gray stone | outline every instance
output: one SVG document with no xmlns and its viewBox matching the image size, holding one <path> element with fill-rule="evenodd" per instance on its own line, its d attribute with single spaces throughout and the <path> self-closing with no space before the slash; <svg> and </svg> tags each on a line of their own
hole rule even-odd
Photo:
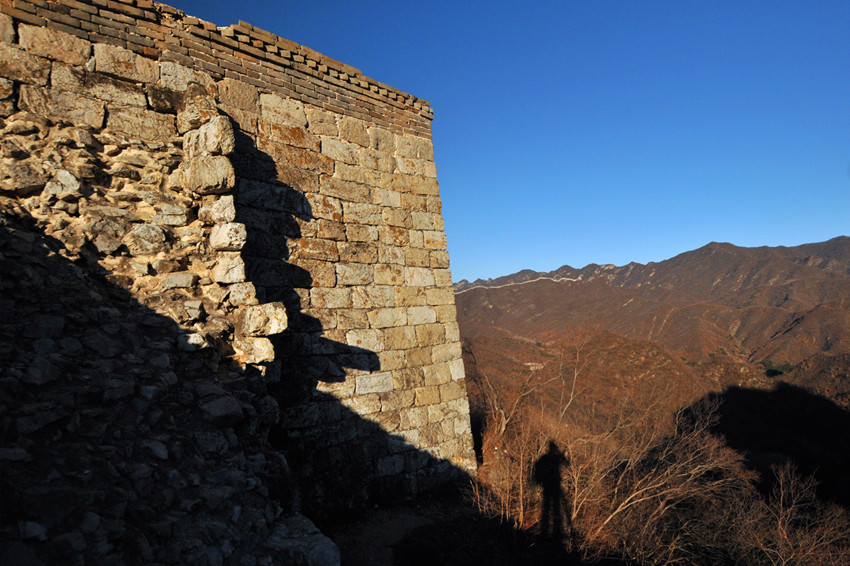
<svg viewBox="0 0 850 566">
<path fill-rule="evenodd" d="M 226 105 L 234 106 L 243 110 L 256 112 L 259 99 L 259 94 L 257 88 L 247 83 L 229 78 L 225 78 L 218 82 L 218 89 L 221 102 Z"/>
<path fill-rule="evenodd" d="M 231 223 L 217 224 L 212 228 L 210 236 L 210 244 L 212 248 L 216 250 L 233 251 L 239 251 L 245 246 L 247 238 L 247 232 L 245 224 L 229 222 Z"/>
<path fill-rule="evenodd" d="M 288 326 L 288 320 L 285 305 L 280 302 L 274 302 L 251 306 L 242 309 L 239 331 L 246 336 L 268 336 L 278 334 L 286 330 Z"/>
<path fill-rule="evenodd" d="M 79 180 L 71 173 L 65 170 L 59 170 L 49 182 L 45 186 L 42 194 L 42 198 L 55 199 L 71 202 L 76 200 L 83 196 L 81 190 L 82 186 Z"/>
<path fill-rule="evenodd" d="M 275 357 L 274 347 L 269 339 L 264 337 L 238 337 L 233 341 L 233 346 L 237 353 L 234 358 L 243 363 L 253 364 L 266 363 L 274 361 Z"/>
<path fill-rule="evenodd" d="M 269 119 L 286 125 L 304 129 L 307 127 L 307 119 L 306 114 L 302 106 L 298 103 L 289 99 L 285 99 L 273 94 L 260 94 L 260 101 L 261 115 Z"/>
<path fill-rule="evenodd" d="M 108 77 L 76 69 L 66 65 L 54 64 L 51 76 L 51 86 L 53 90 L 74 92 L 88 97 L 116 103 L 121 105 L 142 107 L 146 107 L 146 98 L 143 90 L 139 87 Z"/>
<path fill-rule="evenodd" d="M 50 62 L 6 43 L 0 43 L 0 76 L 16 81 L 32 85 L 42 86 L 47 84 L 50 68 Z"/>
<path fill-rule="evenodd" d="M 120 47 L 103 43 L 94 44 L 95 71 L 113 75 L 136 82 L 147 83 L 157 82 L 159 69 L 155 61 L 143 57 L 127 49 Z"/>
<path fill-rule="evenodd" d="M 213 117 L 218 116 L 218 111 L 214 98 L 207 93 L 196 86 L 195 88 L 191 88 L 187 91 L 182 104 L 177 114 L 177 124 L 178 130 L 181 134 L 200 127 L 210 121 Z"/>
<path fill-rule="evenodd" d="M 64 119 L 78 125 L 87 125 L 97 128 L 102 128 L 105 115 L 104 104 L 99 101 L 85 97 L 75 93 L 50 90 L 23 84 L 20 88 L 20 97 L 19 104 L 22 109 L 46 117 Z"/>
<path fill-rule="evenodd" d="M 240 179 L 238 194 L 240 205 L 251 206 L 259 209 L 293 213 L 297 216 L 303 218 L 310 215 L 310 205 L 303 194 L 291 188 L 271 183 L 246 179 Z M 340 210 L 338 221 L 343 217 Z"/>
<path fill-rule="evenodd" d="M 2 182 L 5 189 L 24 196 L 37 191 L 43 188 L 47 181 L 47 175 L 43 172 L 26 163 L 16 163 L 6 167 L 5 173 L 9 177 Z"/>
<path fill-rule="evenodd" d="M 155 440 L 145 440 L 142 444 L 145 449 L 153 456 L 161 460 L 167 460 L 169 456 L 167 447 L 161 441 Z"/>
<path fill-rule="evenodd" d="M 0 43 L 10 44 L 15 43 L 15 33 L 11 17 L 5 14 L 0 14 Z"/>
<path fill-rule="evenodd" d="M 188 191 L 203 195 L 208 194 L 217 194 L 230 191 L 235 185 L 235 172 L 229 158 L 222 156 L 199 156 L 181 165 L 182 187 Z"/>
<path fill-rule="evenodd" d="M 245 281 L 245 267 L 244 262 L 238 252 L 221 252 L 218 257 L 216 264 L 211 273 L 213 280 L 218 283 L 226 284 L 237 283 Z"/>
<path fill-rule="evenodd" d="M 166 236 L 164 231 L 158 226 L 150 224 L 137 224 L 126 234 L 122 240 L 132 255 L 150 255 L 163 251 L 166 247 Z"/>
<path fill-rule="evenodd" d="M 330 138 L 324 138 L 321 143 L 321 152 L 336 161 L 341 161 L 348 164 L 355 165 L 359 164 L 359 149 L 356 145 L 342 140 Z"/>
<path fill-rule="evenodd" d="M 258 302 L 256 295 L 256 290 L 253 283 L 247 282 L 242 283 L 235 283 L 229 287 L 229 302 L 235 306 L 243 306 L 256 305 Z"/>
<path fill-rule="evenodd" d="M 196 333 L 186 333 L 178 336 L 178 349 L 181 351 L 188 352 L 197 351 L 209 347 L 203 335 Z"/>
<path fill-rule="evenodd" d="M 196 70 L 171 62 L 162 62 L 160 66 L 160 83 L 163 88 L 182 92 L 187 90 L 190 84 L 196 83 L 202 86 L 206 92 L 214 96 L 216 95 L 217 89 L 216 85 L 212 78 L 206 73 Z"/>
<path fill-rule="evenodd" d="M 356 376 L 355 381 L 355 391 L 357 395 L 361 395 L 371 393 L 379 393 L 393 391 L 393 386 L 392 373 L 388 372 L 382 372 L 376 373 L 360 375 Z"/>
<path fill-rule="evenodd" d="M 45 357 L 39 356 L 29 365 L 23 379 L 24 383 L 35 385 L 43 385 L 59 378 L 59 370 Z"/>
<path fill-rule="evenodd" d="M 162 282 L 160 287 L 164 290 L 179 288 L 191 288 L 197 280 L 198 276 L 196 274 L 187 272 L 178 272 L 169 274 Z"/>
<path fill-rule="evenodd" d="M 18 29 L 20 45 L 32 54 L 60 61 L 72 65 L 82 65 L 86 63 L 91 53 L 91 42 L 64 32 L 46 27 L 37 27 L 21 24 Z"/>
</svg>

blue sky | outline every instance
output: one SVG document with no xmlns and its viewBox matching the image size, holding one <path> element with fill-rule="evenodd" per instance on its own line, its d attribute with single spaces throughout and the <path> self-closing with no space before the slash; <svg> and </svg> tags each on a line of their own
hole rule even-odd
<svg viewBox="0 0 850 566">
<path fill-rule="evenodd" d="M 430 101 L 435 112 L 433 127 L 436 160 L 454 280 L 496 277 L 527 268 L 543 272 L 570 265 L 660 261 L 716 240 L 743 246 L 796 245 L 850 234 L 850 2 L 625 1 L 503 2 L 248 1 L 171 1 L 172 5 L 222 27 L 243 20 L 361 69 L 365 75 Z"/>
</svg>

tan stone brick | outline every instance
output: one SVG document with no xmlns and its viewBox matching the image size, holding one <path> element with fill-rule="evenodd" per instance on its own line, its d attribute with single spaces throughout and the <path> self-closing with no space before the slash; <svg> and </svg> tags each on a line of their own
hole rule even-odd
<svg viewBox="0 0 850 566">
<path fill-rule="evenodd" d="M 460 340 L 459 325 L 455 322 L 449 322 L 444 324 L 445 328 L 445 338 L 447 342 L 459 342 Z"/>
<path fill-rule="evenodd" d="M 428 306 L 417 306 L 413 307 L 408 307 L 407 312 L 408 324 L 415 325 L 430 324 L 436 322 L 436 313 L 434 307 Z"/>
<path fill-rule="evenodd" d="M 241 131 L 248 134 L 256 134 L 257 128 L 258 115 L 255 110 L 246 110 L 227 104 L 221 104 L 220 107 L 223 112 L 228 115 L 238 128 Z"/>
<path fill-rule="evenodd" d="M 452 380 L 456 381 L 465 379 L 465 367 L 462 359 L 460 357 L 449 362 L 449 366 L 451 374 Z"/>
<path fill-rule="evenodd" d="M 343 242 L 338 245 L 340 257 L 340 261 L 373 264 L 377 261 L 377 246 L 374 244 L 359 242 Z"/>
<path fill-rule="evenodd" d="M 396 159 L 389 153 L 368 149 L 361 149 L 359 153 L 359 162 L 364 167 L 387 174 L 392 174 L 396 166 Z M 381 187 L 386 186 L 387 181 L 382 174 Z"/>
<path fill-rule="evenodd" d="M 371 393 L 373 394 L 359 395 L 340 400 L 342 405 L 360 415 L 368 415 L 379 412 L 381 409 L 381 402 L 378 393 Z"/>
<path fill-rule="evenodd" d="M 402 208 L 402 194 L 392 190 L 380 188 L 373 189 L 373 204 L 376 204 L 393 208 Z"/>
<path fill-rule="evenodd" d="M 410 228 L 409 224 L 410 218 L 410 213 L 401 209 L 385 208 L 382 209 L 382 223 L 387 225 L 405 228 Z"/>
<path fill-rule="evenodd" d="M 410 239 L 409 232 L 407 229 L 395 226 L 387 226 L 381 225 L 378 229 L 381 243 L 389 245 L 405 247 L 410 245 Z"/>
<path fill-rule="evenodd" d="M 426 177 L 409 176 L 407 184 L 411 193 L 426 195 L 439 195 L 439 185 L 436 178 Z"/>
<path fill-rule="evenodd" d="M 395 246 L 379 245 L 378 250 L 378 261 L 381 263 L 394 264 L 403 266 L 405 263 L 405 252 L 404 248 Z"/>
<path fill-rule="evenodd" d="M 322 194 L 338 198 L 343 201 L 355 203 L 364 203 L 370 200 L 371 191 L 367 186 L 347 181 L 332 177 L 323 176 L 320 180 L 319 190 Z"/>
<path fill-rule="evenodd" d="M 437 196 L 426 196 L 426 211 L 437 214 L 442 214 L 442 204 L 441 199 Z"/>
<path fill-rule="evenodd" d="M 427 268 L 430 272 L 430 254 L 428 250 L 415 247 L 405 248 L 405 263 L 411 268 Z"/>
<path fill-rule="evenodd" d="M 319 260 L 309 260 L 300 258 L 296 260 L 294 258 L 292 263 L 306 270 L 309 274 L 312 281 L 310 286 L 317 287 L 332 287 L 336 286 L 336 272 L 334 264 Z"/>
<path fill-rule="evenodd" d="M 400 429 L 421 429 L 428 424 L 428 414 L 427 407 L 421 407 L 415 406 L 401 413 L 401 418 Z"/>
<path fill-rule="evenodd" d="M 437 278 L 436 271 L 448 272 L 448 283 L 445 278 L 439 278 L 443 283 L 437 283 L 437 286 L 451 286 L 451 275 L 448 269 L 450 265 L 448 252 L 444 250 L 435 250 L 430 253 L 430 265 L 435 271 L 435 281 Z"/>
<path fill-rule="evenodd" d="M 392 412 L 388 413 L 380 412 L 376 412 L 368 415 L 364 415 L 365 418 L 379 425 L 385 432 L 393 432 L 397 430 L 400 425 L 401 420 L 399 412 Z"/>
<path fill-rule="evenodd" d="M 440 388 L 435 386 L 430 387 L 423 387 L 415 390 L 416 396 L 415 405 L 419 406 L 435 404 L 440 402 L 441 392 Z"/>
<path fill-rule="evenodd" d="M 424 346 L 417 348 L 411 349 L 407 351 L 408 360 L 411 365 L 415 367 L 420 367 L 430 365 L 437 362 L 446 360 L 435 360 L 432 354 L 432 346 Z"/>
<path fill-rule="evenodd" d="M 375 283 L 385 285 L 400 285 L 404 283 L 404 273 L 405 268 L 401 265 L 391 264 L 379 264 L 381 263 L 375 265 Z"/>
<path fill-rule="evenodd" d="M 384 332 L 384 338 L 385 348 L 389 350 L 406 350 L 417 346 L 415 331 L 412 327 L 402 326 L 397 327 L 387 328 Z"/>
<path fill-rule="evenodd" d="M 352 378 L 348 380 L 335 382 L 336 381 L 318 381 L 316 388 L 317 391 L 330 394 L 340 399 L 351 397 L 354 393 L 355 387 L 355 382 Z"/>
<path fill-rule="evenodd" d="M 445 339 L 445 328 L 443 324 L 438 323 L 415 326 L 418 346 L 431 346 L 443 343 Z"/>
<path fill-rule="evenodd" d="M 426 290 L 421 287 L 406 287 L 397 287 L 395 290 L 396 301 L 399 306 L 419 306 L 427 304 L 427 299 Z"/>
<path fill-rule="evenodd" d="M 381 372 L 371 374 L 359 375 L 355 377 L 355 395 L 362 395 L 372 393 L 379 393 L 393 391 L 393 381 L 391 372 Z"/>
<path fill-rule="evenodd" d="M 287 124 L 261 117 L 258 121 L 258 131 L 259 135 L 273 141 L 318 152 L 320 149 L 320 142 L 319 138 L 302 128 L 291 126 Z"/>
<path fill-rule="evenodd" d="M 339 257 L 336 241 L 328 240 L 301 238 L 290 242 L 290 256 L 293 260 L 302 259 L 315 259 L 327 261 L 338 261 Z"/>
<path fill-rule="evenodd" d="M 355 329 L 346 331 L 346 342 L 348 345 L 369 350 L 373 352 L 380 352 L 384 350 L 383 335 L 380 331 L 369 329 Z M 387 368 L 381 368 L 386 370 Z"/>
<path fill-rule="evenodd" d="M 281 179 L 285 183 L 302 190 L 301 179 L 295 174 L 295 170 L 301 170 L 301 175 L 305 174 L 303 170 L 313 171 L 320 174 L 333 174 L 333 160 L 327 156 L 312 150 L 279 143 L 264 137 L 258 137 L 257 146 L 259 150 L 268 154 L 275 162 L 280 180 L 281 175 L 287 174 L 291 176 L 291 182 Z M 321 193 L 322 185 L 321 180 L 318 188 Z"/>
<path fill-rule="evenodd" d="M 448 269 L 433 269 L 434 276 L 435 280 L 435 286 L 439 288 L 448 287 L 452 287 L 452 282 L 451 271 Z M 432 265 L 433 263 L 433 254 L 432 256 Z"/>
<path fill-rule="evenodd" d="M 215 96 L 217 95 L 217 85 L 210 75 L 200 70 L 188 67 L 169 61 L 164 61 L 159 66 L 159 84 L 163 87 L 167 89 L 183 92 L 187 90 L 190 84 L 196 83 L 201 85 L 208 94 Z M 115 51 L 116 56 L 120 58 L 122 52 Z"/>
<path fill-rule="evenodd" d="M 342 309 L 337 311 L 337 327 L 341 329 L 358 329 L 367 328 L 369 324 L 366 310 L 362 309 Z M 388 370 L 393 368 L 384 368 Z"/>
<path fill-rule="evenodd" d="M 424 367 L 423 369 L 425 380 L 425 384 L 430 386 L 435 385 L 440 385 L 452 381 L 451 368 L 449 363 L 439 363 Z"/>
<path fill-rule="evenodd" d="M 343 207 L 340 200 L 332 197 L 315 193 L 308 193 L 305 196 L 310 205 L 313 218 L 321 218 L 339 222 L 343 220 Z"/>
<path fill-rule="evenodd" d="M 345 226 L 347 239 L 352 242 L 374 242 L 378 241 L 379 235 L 379 230 L 377 226 L 354 224 L 348 224 Z"/>
<path fill-rule="evenodd" d="M 395 306 L 396 302 L 395 297 L 395 288 L 387 285 L 370 285 L 356 287 L 352 289 L 353 304 L 355 308 L 363 308 L 367 309 L 382 308 L 389 308 Z"/>
<path fill-rule="evenodd" d="M 441 402 L 448 402 L 466 396 L 466 390 L 463 381 L 453 381 L 444 384 L 439 387 Z"/>
<path fill-rule="evenodd" d="M 426 290 L 427 304 L 433 306 L 454 303 L 454 295 L 451 288 L 434 288 Z"/>
<path fill-rule="evenodd" d="M 26 51 L 31 54 L 56 60 L 72 65 L 83 65 L 88 61 L 91 51 L 91 42 L 61 31 L 44 27 L 37 27 L 21 24 L 18 29 L 19 42 Z"/>
<path fill-rule="evenodd" d="M 426 197 L 420 195 L 406 194 L 401 194 L 401 207 L 406 210 L 410 211 L 425 212 L 427 211 L 427 202 Z"/>
<path fill-rule="evenodd" d="M 336 115 L 330 112 L 308 105 L 305 109 L 308 121 L 308 130 L 315 135 L 320 135 L 339 136 L 339 130 L 336 119 Z"/>
<path fill-rule="evenodd" d="M 310 290 L 310 305 L 315 308 L 350 308 L 351 304 L 351 293 L 350 289 L 344 288 L 314 288 Z"/>
<path fill-rule="evenodd" d="M 358 202 L 343 202 L 343 218 L 346 223 L 352 223 L 379 226 L 382 222 L 381 207 L 375 205 Z"/>
<path fill-rule="evenodd" d="M 381 410 L 385 412 L 402 410 L 413 405 L 415 398 L 415 393 L 410 389 L 397 390 L 380 394 L 381 404 L 382 405 Z"/>
<path fill-rule="evenodd" d="M 334 177 L 340 180 L 352 182 L 373 187 L 380 183 L 380 173 L 358 166 L 350 165 L 338 160 L 335 164 Z M 371 199 L 375 205 L 381 203 L 374 203 L 374 199 Z"/>
<path fill-rule="evenodd" d="M 374 268 L 371 264 L 349 263 L 340 263 L 336 265 L 337 275 L 337 282 L 341 285 L 366 285 L 373 282 L 374 278 Z"/>
<path fill-rule="evenodd" d="M 105 110 L 102 102 L 87 98 L 74 93 L 52 91 L 47 89 L 21 84 L 19 96 L 19 108 L 46 117 L 65 119 L 79 125 L 85 124 L 98 128 L 102 128 L 105 115 Z M 0 74 L 3 70 L 2 53 L 3 44 L 0 44 Z"/>
<path fill-rule="evenodd" d="M 429 287 L 434 285 L 434 274 L 430 269 L 422 267 L 405 267 L 405 285 L 412 286 Z"/>
<path fill-rule="evenodd" d="M 5 14 L 0 14 L 0 43 L 11 44 L 15 42 L 15 31 L 11 17 Z"/>
<path fill-rule="evenodd" d="M 363 147 L 369 147 L 371 142 L 369 133 L 367 131 L 366 122 L 354 118 L 346 117 L 342 117 L 339 121 L 339 134 L 344 140 L 355 143 Z"/>
<path fill-rule="evenodd" d="M 225 78 L 218 82 L 218 89 L 220 100 L 222 104 L 229 105 L 247 111 L 256 112 L 259 101 L 259 94 L 257 88 L 245 82 L 236 80 L 231 78 Z"/>
<path fill-rule="evenodd" d="M 457 341 L 456 343 L 440 344 L 433 346 L 433 363 L 450 362 L 461 357 L 461 344 Z"/>
<path fill-rule="evenodd" d="M 316 220 L 316 237 L 341 242 L 345 242 L 345 228 L 342 223 L 324 219 Z"/>
<path fill-rule="evenodd" d="M 381 308 L 372 310 L 368 312 L 369 323 L 372 328 L 385 328 L 405 326 L 407 323 L 406 309 L 397 307 L 395 308 Z"/>
<path fill-rule="evenodd" d="M 442 305 L 434 306 L 437 317 L 437 322 L 453 322 L 457 320 L 456 311 L 456 307 L 454 303 L 450 305 Z"/>
<path fill-rule="evenodd" d="M 433 231 L 427 230 L 423 232 L 424 240 L 424 248 L 434 250 L 445 250 L 447 245 L 445 232 L 441 231 Z"/>
<path fill-rule="evenodd" d="M 391 351 L 381 351 L 379 354 L 379 360 L 381 370 L 389 371 L 403 369 L 407 366 L 407 359 L 404 351 L 393 350 Z"/>
<path fill-rule="evenodd" d="M 150 84 L 158 82 L 160 78 L 160 68 L 155 61 L 142 57 L 127 49 L 109 44 L 94 44 L 95 71 L 102 73 L 109 74 L 136 82 Z"/>
<path fill-rule="evenodd" d="M 338 324 L 337 314 L 340 309 L 314 308 L 306 308 L 301 311 L 305 315 L 316 319 L 323 329 L 336 329 Z"/>
<path fill-rule="evenodd" d="M 393 153 L 395 150 L 395 135 L 391 132 L 382 128 L 373 126 L 369 128 L 370 144 L 371 148 L 382 152 Z"/>
<path fill-rule="evenodd" d="M 261 116 L 295 127 L 305 129 L 307 128 L 307 117 L 304 108 L 302 104 L 291 99 L 285 99 L 273 94 L 260 94 L 260 102 Z"/>
</svg>

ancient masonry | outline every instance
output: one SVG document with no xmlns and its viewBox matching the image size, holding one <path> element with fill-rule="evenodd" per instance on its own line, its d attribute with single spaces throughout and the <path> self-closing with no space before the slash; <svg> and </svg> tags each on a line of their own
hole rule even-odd
<svg viewBox="0 0 850 566">
<path fill-rule="evenodd" d="M 415 493 L 475 469 L 460 343 L 431 139 L 429 103 L 363 76 L 359 70 L 242 22 L 222 29 L 150 0 L 0 0 L 0 379 L 0 548 L 33 563 L 108 563 L 271 564 L 282 560 L 333 563 L 335 549 L 298 511 L 320 520 L 328 512 Z"/>
</svg>

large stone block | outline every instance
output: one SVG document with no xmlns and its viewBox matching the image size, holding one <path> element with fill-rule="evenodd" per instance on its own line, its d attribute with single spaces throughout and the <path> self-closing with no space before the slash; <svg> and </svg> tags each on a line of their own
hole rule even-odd
<svg viewBox="0 0 850 566">
<path fill-rule="evenodd" d="M 194 158 L 181 165 L 181 175 L 182 187 L 188 191 L 203 195 L 224 193 L 230 191 L 235 185 L 235 172 L 229 159 L 224 156 L 209 156 L 203 155 Z"/>
<path fill-rule="evenodd" d="M 434 286 L 435 282 L 433 273 L 430 269 L 422 267 L 407 267 L 405 270 L 405 284 L 409 286 L 416 286 L 429 287 Z"/>
<path fill-rule="evenodd" d="M 288 328 L 288 320 L 285 305 L 280 302 L 272 302 L 243 308 L 238 329 L 243 334 L 247 336 L 268 336 L 279 334 Z"/>
<path fill-rule="evenodd" d="M 122 241 L 125 244 L 132 255 L 152 255 L 157 253 L 166 249 L 167 243 L 165 232 L 158 226 L 151 224 L 137 224 L 125 235 Z"/>
<path fill-rule="evenodd" d="M 227 155 L 233 152 L 235 148 L 235 135 L 229 119 L 225 116 L 214 116 L 206 123 L 197 129 L 186 133 L 184 140 L 184 150 L 190 158 L 199 155 Z"/>
<path fill-rule="evenodd" d="M 90 98 L 94 98 L 126 106 L 145 107 L 147 103 L 145 92 L 140 87 L 103 75 L 92 73 L 66 65 L 55 63 L 51 75 L 51 86 L 54 91 L 68 91 Z"/>
<path fill-rule="evenodd" d="M 384 350 L 383 341 L 383 336 L 380 331 L 367 329 L 354 329 L 346 332 L 346 344 L 368 350 L 372 352 L 380 352 Z"/>
<path fill-rule="evenodd" d="M 19 41 L 22 47 L 32 54 L 63 62 L 72 65 L 83 65 L 88 61 L 91 51 L 91 42 L 59 30 L 43 27 L 37 27 L 21 24 L 18 29 Z"/>
<path fill-rule="evenodd" d="M 273 94 L 260 94 L 260 102 L 261 116 L 268 118 L 290 126 L 305 129 L 307 128 L 307 117 L 303 106 L 299 103 L 289 99 L 285 99 Z"/>
<path fill-rule="evenodd" d="M 210 244 L 213 249 L 227 251 L 239 251 L 245 246 L 247 238 L 247 232 L 245 224 L 229 222 L 229 223 L 216 225 L 212 228 L 210 236 Z"/>
<path fill-rule="evenodd" d="M 115 106 L 110 108 L 106 127 L 136 139 L 153 142 L 165 142 L 176 135 L 176 131 L 173 116 L 144 109 L 126 106 Z"/>
<path fill-rule="evenodd" d="M 372 265 L 355 263 L 341 263 L 337 265 L 337 282 L 341 285 L 367 285 L 373 282 L 374 278 L 374 269 Z"/>
<path fill-rule="evenodd" d="M 271 342 L 268 338 L 260 337 L 239 337 L 234 340 L 233 345 L 237 355 L 235 357 L 239 362 L 253 364 L 266 363 L 274 361 L 275 355 L 274 348 Z"/>
<path fill-rule="evenodd" d="M 136 82 L 147 83 L 155 83 L 159 78 L 159 67 L 155 61 L 143 57 L 127 49 L 113 45 L 100 43 L 94 45 L 95 70 L 99 72 L 109 74 Z"/>
<path fill-rule="evenodd" d="M 159 81 L 162 87 L 172 90 L 181 92 L 186 91 L 191 84 L 200 84 L 206 92 L 214 96 L 217 94 L 217 86 L 215 82 L 207 73 L 171 62 L 162 62 L 160 66 L 160 77 Z"/>
<path fill-rule="evenodd" d="M 336 114 L 308 105 L 305 109 L 308 121 L 308 130 L 312 133 L 316 135 L 335 136 L 339 136 L 339 128 L 337 124 Z"/>
<path fill-rule="evenodd" d="M 103 103 L 74 93 L 55 91 L 23 84 L 20 88 L 20 98 L 19 105 L 21 109 L 46 117 L 64 119 L 79 125 L 89 125 L 96 128 L 102 128 L 106 111 Z"/>
<path fill-rule="evenodd" d="M 408 322 L 406 308 L 396 307 L 394 308 L 380 308 L 368 311 L 368 315 L 369 323 L 372 328 L 385 328 L 405 326 Z"/>
<path fill-rule="evenodd" d="M 355 391 L 356 395 L 362 395 L 372 393 L 379 393 L 388 392 L 393 390 L 393 385 L 392 374 L 389 372 L 382 372 L 378 373 L 374 373 L 355 376 Z"/>
<path fill-rule="evenodd" d="M 0 43 L 0 76 L 9 79 L 27 84 L 39 86 L 46 85 L 50 70 L 50 61 L 39 57 L 5 43 Z"/>
<path fill-rule="evenodd" d="M 220 252 L 218 256 L 216 263 L 211 273 L 213 280 L 218 283 L 225 284 L 239 283 L 245 281 L 245 267 L 244 262 L 238 252 Z"/>
<path fill-rule="evenodd" d="M 322 140 L 321 147 L 321 152 L 335 161 L 340 161 L 352 165 L 357 165 L 359 161 L 359 149 L 356 145 L 346 141 L 332 138 L 326 138 Z"/>
<path fill-rule="evenodd" d="M 12 18 L 5 14 L 0 14 L 0 43 L 10 44 L 15 42 L 15 33 Z"/>
<path fill-rule="evenodd" d="M 229 78 L 225 78 L 218 82 L 218 87 L 219 97 L 222 103 L 226 105 L 231 105 L 246 111 L 257 112 L 257 107 L 259 100 L 259 93 L 256 87 L 245 82 Z"/>
<path fill-rule="evenodd" d="M 302 128 L 292 126 L 272 120 L 261 118 L 258 122 L 258 131 L 259 135 L 270 140 L 288 145 L 312 150 L 313 151 L 319 151 L 321 146 L 319 138 Z"/>
</svg>

